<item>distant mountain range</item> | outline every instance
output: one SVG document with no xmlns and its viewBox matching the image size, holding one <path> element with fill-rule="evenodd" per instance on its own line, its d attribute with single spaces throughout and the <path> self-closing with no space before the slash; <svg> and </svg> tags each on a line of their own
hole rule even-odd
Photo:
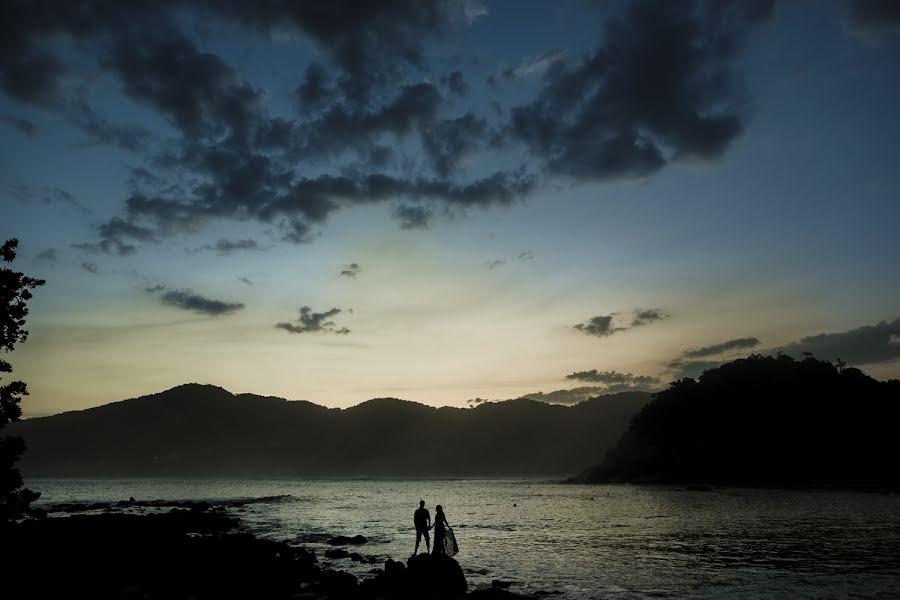
<svg viewBox="0 0 900 600">
<path fill-rule="evenodd" d="M 29 447 L 19 467 L 26 477 L 397 476 L 408 477 L 569 475 L 599 461 L 628 428 L 629 421 L 651 399 L 647 392 L 626 392 L 594 398 L 573 406 L 557 406 L 526 399 L 483 404 L 473 408 L 439 408 L 392 398 L 373 399 L 348 409 L 331 409 L 308 402 L 246 394 L 235 394 L 211 385 L 187 384 L 157 394 L 126 400 L 90 409 L 23 421 L 10 425 L 9 434 L 22 436 Z"/>
</svg>

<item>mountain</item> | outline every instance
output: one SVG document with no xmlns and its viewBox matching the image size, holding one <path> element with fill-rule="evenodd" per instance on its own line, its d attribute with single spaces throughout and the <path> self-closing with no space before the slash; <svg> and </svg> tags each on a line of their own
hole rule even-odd
<svg viewBox="0 0 900 600">
<path fill-rule="evenodd" d="M 646 392 L 627 392 L 595 398 L 568 408 L 525 399 L 483 404 L 475 408 L 439 408 L 392 398 L 373 399 L 348 409 L 331 409 L 308 402 L 230 392 L 216 386 L 187 384 L 159 393 L 84 410 L 22 421 L 9 426 L 9 434 L 23 436 L 28 446 L 20 467 L 25 477 L 358 476 L 494 476 L 557 475 L 577 472 L 583 465 L 599 460 L 626 428 L 631 418 L 651 397 Z"/>
<path fill-rule="evenodd" d="M 895 431 L 900 420 L 900 380 L 878 381 L 853 368 L 842 368 L 808 357 L 798 362 L 787 355 L 769 356 L 752 355 L 705 372 L 698 380 L 684 379 L 659 392 L 634 418 L 627 432 L 602 463 L 581 473 L 575 480 L 586 482 L 643 482 L 787 485 L 861 485 L 900 486 L 900 448 Z"/>
</svg>

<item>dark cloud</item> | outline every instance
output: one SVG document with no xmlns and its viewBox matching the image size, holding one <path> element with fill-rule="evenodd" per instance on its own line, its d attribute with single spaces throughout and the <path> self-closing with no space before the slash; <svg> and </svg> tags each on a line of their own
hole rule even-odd
<svg viewBox="0 0 900 600">
<path fill-rule="evenodd" d="M 311 308 L 305 305 L 299 309 L 299 318 L 294 322 L 282 322 L 275 325 L 276 328 L 282 329 L 290 333 L 327 332 L 344 335 L 350 333 L 350 330 L 345 327 L 338 328 L 332 319 L 330 318 L 342 312 L 340 308 L 333 308 L 321 313 L 312 312 Z"/>
<path fill-rule="evenodd" d="M 166 286 L 165 286 L 161 284 L 158 284 L 151 287 L 149 287 L 145 288 L 145 291 L 149 293 L 155 293 L 166 290 Z"/>
<path fill-rule="evenodd" d="M 421 46 L 423 40 L 446 31 L 455 23 L 466 20 L 466 3 L 441 0 L 394 0 L 390 2 L 360 2 L 353 0 L 338 0 L 325 3 L 294 2 L 290 0 L 277 0 L 249 3 L 236 0 L 207 3 L 213 10 L 244 25 L 254 26 L 272 33 L 290 28 L 302 31 L 317 41 L 331 56 L 344 72 L 340 83 L 346 96 L 361 104 L 369 99 L 373 87 L 388 84 L 390 75 L 395 73 L 396 66 L 401 60 L 413 65 L 422 65 Z"/>
<path fill-rule="evenodd" d="M 571 176 L 582 181 L 643 177 L 654 173 L 674 159 L 717 159 L 743 130 L 742 93 L 735 72 L 735 60 L 750 26 L 767 18 L 773 2 L 722 1 L 714 0 L 685 4 L 644 0 L 628 3 L 625 15 L 606 24 L 603 47 L 579 62 L 555 61 L 547 72 L 545 85 L 536 101 L 513 109 L 509 133 L 526 144 L 551 172 Z"/>
<path fill-rule="evenodd" d="M 521 261 L 526 261 L 531 260 L 534 258 L 534 254 L 531 250 L 527 250 L 522 252 L 517 255 L 517 259 Z"/>
<path fill-rule="evenodd" d="M 37 259 L 46 261 L 50 262 L 54 262 L 57 260 L 59 253 L 58 249 L 50 248 L 40 252 L 35 255 Z"/>
<path fill-rule="evenodd" d="M 234 312 L 245 308 L 245 305 L 241 303 L 230 303 L 208 298 L 194 293 L 189 290 L 176 290 L 166 292 L 159 297 L 162 304 L 211 316 L 218 316 Z"/>
<path fill-rule="evenodd" d="M 703 347 L 694 350 L 684 351 L 683 356 L 689 358 L 699 358 L 718 355 L 731 350 L 743 350 L 753 348 L 759 345 L 760 341 L 755 337 L 746 337 L 729 340 L 724 342 Z"/>
<path fill-rule="evenodd" d="M 67 205 L 74 208 L 83 215 L 90 215 L 94 212 L 85 205 L 76 199 L 74 195 L 62 189 L 53 187 L 45 187 L 42 194 L 42 199 L 45 204 L 60 204 Z"/>
<path fill-rule="evenodd" d="M 615 371 L 599 371 L 593 369 L 589 371 L 575 372 L 566 376 L 566 379 L 606 384 L 607 386 L 634 389 L 645 389 L 657 386 L 660 382 L 659 378 L 643 375 L 634 375 L 630 373 L 623 373 Z"/>
<path fill-rule="evenodd" d="M 805 337 L 798 341 L 776 349 L 794 356 L 809 352 L 819 359 L 833 361 L 839 358 L 851 365 L 866 365 L 890 361 L 900 358 L 900 317 L 891 321 L 883 321 L 871 326 L 865 326 L 838 333 L 826 333 Z"/>
<path fill-rule="evenodd" d="M 657 321 L 665 319 L 668 316 L 659 309 L 636 309 L 633 314 L 633 319 L 631 323 L 631 327 L 636 327 L 645 325 Z"/>
<path fill-rule="evenodd" d="M 123 213 L 98 227 L 99 240 L 77 245 L 83 251 L 129 255 L 140 245 L 196 231 L 217 220 L 258 221 L 270 226 L 293 244 L 312 240 L 335 211 L 363 204 L 390 203 L 402 228 L 426 228 L 437 214 L 453 215 L 474 207 L 508 206 L 531 193 L 539 183 L 529 166 L 512 167 L 476 178 L 465 172 L 471 156 L 502 147 L 518 151 L 523 143 L 549 173 L 592 179 L 643 176 L 678 158 L 717 158 L 741 131 L 740 88 L 733 74 L 733 64 L 750 24 L 766 19 L 772 3 L 748 1 L 697 2 L 694 10 L 646 1 L 628 4 L 627 14 L 607 26 L 602 47 L 584 60 L 568 59 L 557 49 L 510 70 L 507 79 L 543 71 L 543 83 L 538 98 L 515 109 L 501 131 L 475 112 L 455 113 L 456 99 L 467 91 L 462 71 L 454 71 L 431 84 L 432 69 L 424 63 L 422 43 L 485 12 L 472 3 L 443 0 L 395 0 L 386 3 L 337 0 L 330 2 L 173 0 L 128 2 L 45 0 L 37 3 L 7 2 L 0 10 L 0 88 L 10 97 L 59 112 L 86 133 L 91 142 L 137 151 L 148 164 L 134 171 Z M 315 41 L 321 51 L 316 62 L 298 67 L 295 110 L 288 117 L 269 114 L 264 91 L 250 82 L 220 56 L 200 48 L 181 28 L 191 19 L 213 19 L 273 35 L 301 33 Z M 139 129 L 112 122 L 90 104 L 82 68 L 71 67 L 59 46 L 71 42 L 96 61 L 104 76 L 111 76 L 127 98 L 158 113 L 174 130 L 156 138 Z"/>
<path fill-rule="evenodd" d="M 612 326 L 613 315 L 608 315 L 604 316 L 594 316 L 584 323 L 573 325 L 574 328 L 586 334 L 601 337 L 609 336 L 627 328 L 618 328 Z"/>
<path fill-rule="evenodd" d="M 802 338 L 798 341 L 779 347 L 763 350 L 758 353 L 768 355 L 783 353 L 795 357 L 799 357 L 807 353 L 821 360 L 834 361 L 840 359 L 850 365 L 867 365 L 881 363 L 900 359 L 900 317 L 891 321 L 883 321 L 873 325 L 836 333 L 823 333 Z M 669 362 L 666 367 L 676 378 L 697 377 L 704 371 L 720 366 L 725 360 L 702 360 L 702 358 L 730 350 L 755 347 L 759 344 L 757 338 L 743 338 L 686 352 L 682 356 Z"/>
<path fill-rule="evenodd" d="M 455 70 L 445 77 L 441 78 L 441 82 L 446 85 L 450 93 L 459 96 L 465 95 L 467 88 L 464 77 L 461 71 Z"/>
<path fill-rule="evenodd" d="M 423 130 L 422 135 L 423 148 L 431 160 L 435 170 L 441 177 L 446 177 L 455 171 L 463 158 L 475 151 L 485 139 L 487 134 L 487 122 L 483 119 L 476 117 L 471 113 L 467 113 L 463 116 L 455 119 L 445 119 L 437 120 Z"/>
<path fill-rule="evenodd" d="M 485 264 L 489 270 L 493 270 L 506 264 L 506 261 L 502 259 L 495 259 L 487 261 Z"/>
<path fill-rule="evenodd" d="M 90 262 L 81 262 L 81 268 L 86 271 L 93 274 L 98 274 L 99 270 L 97 264 Z"/>
<path fill-rule="evenodd" d="M 253 286 L 254 284 L 249 278 L 243 277 L 239 277 L 238 280 L 243 283 L 247 285 Z"/>
<path fill-rule="evenodd" d="M 340 272 L 340 276 L 351 278 L 355 278 L 361 271 L 361 267 L 356 263 L 352 263 L 345 266 Z"/>
<path fill-rule="evenodd" d="M 318 110 L 331 103 L 338 96 L 338 91 L 332 84 L 329 74 L 321 64 L 314 62 L 307 66 L 303 82 L 295 90 L 300 109 L 305 112 Z"/>
<path fill-rule="evenodd" d="M 636 388 L 625 385 L 611 385 L 607 386 L 588 386 L 557 390 L 549 392 L 536 392 L 524 395 L 521 397 L 551 404 L 572 405 L 600 396 L 627 391 L 647 391 L 645 388 L 640 386 Z"/>
<path fill-rule="evenodd" d="M 221 238 L 213 245 L 206 245 L 203 249 L 212 250 L 221 256 L 229 255 L 237 251 L 258 250 L 261 248 L 256 241 L 252 239 L 240 239 L 232 240 Z"/>
<path fill-rule="evenodd" d="M 400 205 L 394 211 L 393 216 L 399 222 L 401 229 L 428 229 L 434 216 L 433 211 L 425 207 L 420 206 Z"/>
<path fill-rule="evenodd" d="M 37 126 L 31 121 L 26 119 L 9 116 L 2 116 L 0 120 L 14 127 L 23 134 L 29 137 L 35 136 L 38 130 Z"/>
<path fill-rule="evenodd" d="M 685 378 L 695 378 L 699 376 L 704 372 L 722 365 L 725 362 L 721 360 L 689 360 L 682 358 L 678 358 L 671 361 L 667 364 L 667 371 L 672 373 L 672 378 L 678 380 Z"/>
<path fill-rule="evenodd" d="M 601 396 L 608 393 L 607 387 L 595 386 L 582 387 L 544 392 L 539 391 L 523 395 L 519 399 L 528 399 L 549 404 L 568 405 L 574 405 L 595 397 Z M 491 402 L 504 402 L 513 399 L 485 399 L 479 397 L 465 401 L 469 404 L 474 405 Z"/>
<path fill-rule="evenodd" d="M 153 107 L 169 118 L 176 127 L 191 139 L 229 134 L 241 139 L 250 135 L 250 128 L 260 113 L 260 103 L 263 93 L 242 81 L 236 71 L 226 64 L 216 55 L 199 51 L 188 38 L 170 28 L 152 28 L 148 27 L 119 38 L 105 59 L 105 65 L 116 73 L 127 96 Z"/>
<path fill-rule="evenodd" d="M 900 3 L 895 0 L 850 0 L 849 5 L 849 24 L 855 30 L 867 33 L 877 33 L 896 32 L 900 31 Z"/>
<path fill-rule="evenodd" d="M 100 115 L 91 107 L 83 97 L 79 97 L 66 108 L 67 118 L 85 133 L 93 144 L 115 146 L 131 151 L 141 150 L 150 135 L 148 131 L 140 127 L 129 127 L 111 124 L 107 119 Z"/>
</svg>

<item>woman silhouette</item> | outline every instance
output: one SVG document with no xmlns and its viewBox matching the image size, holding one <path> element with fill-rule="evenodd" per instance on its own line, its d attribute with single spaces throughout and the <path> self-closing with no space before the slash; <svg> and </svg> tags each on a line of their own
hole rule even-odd
<svg viewBox="0 0 900 600">
<path fill-rule="evenodd" d="M 453 532 L 447 521 L 441 505 L 437 505 L 435 510 L 434 529 L 434 544 L 433 555 L 444 555 L 452 557 L 458 552 L 458 550 Z"/>
</svg>

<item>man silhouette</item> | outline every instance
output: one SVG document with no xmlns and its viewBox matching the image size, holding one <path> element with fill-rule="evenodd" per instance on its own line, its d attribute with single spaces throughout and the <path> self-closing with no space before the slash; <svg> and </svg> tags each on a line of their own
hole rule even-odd
<svg viewBox="0 0 900 600">
<path fill-rule="evenodd" d="M 429 533 L 431 517 L 429 512 L 425 507 L 425 501 L 420 499 L 419 507 L 414 513 L 414 523 L 416 530 L 416 541 L 414 555 L 418 553 L 421 538 L 424 534 L 426 545 L 426 549 L 430 554 L 430 538 Z"/>
</svg>

